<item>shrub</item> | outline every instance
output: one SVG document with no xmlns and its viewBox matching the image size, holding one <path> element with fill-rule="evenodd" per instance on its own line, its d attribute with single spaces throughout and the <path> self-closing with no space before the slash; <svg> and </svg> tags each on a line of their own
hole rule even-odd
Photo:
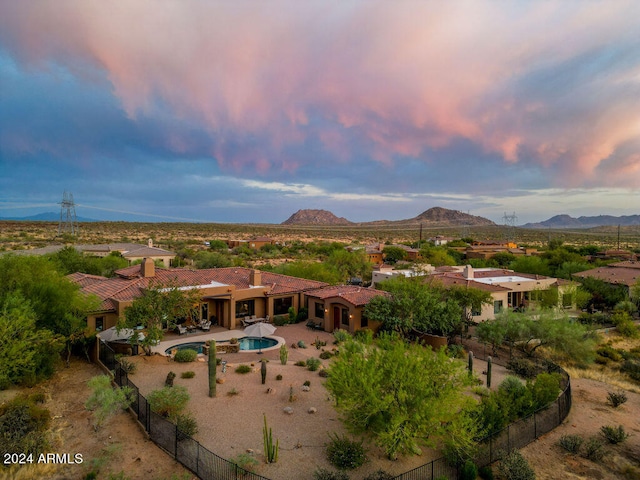
<svg viewBox="0 0 640 480">
<path fill-rule="evenodd" d="M 325 369 L 321 369 L 318 373 L 319 376 L 325 378 L 327 378 L 329 376 L 329 372 Z"/>
<path fill-rule="evenodd" d="M 616 362 L 622 360 L 622 356 L 618 350 L 609 345 L 605 345 L 600 347 L 596 350 L 596 354 L 602 357 L 604 357 Z"/>
<path fill-rule="evenodd" d="M 627 402 L 628 398 L 626 392 L 622 391 L 617 392 L 608 392 L 607 397 L 608 402 L 612 407 L 616 408 L 621 405 Z"/>
<path fill-rule="evenodd" d="M 298 360 L 300 361 L 296 361 L 294 365 L 297 366 L 304 366 L 302 367 L 306 366 L 306 362 L 303 360 Z"/>
<path fill-rule="evenodd" d="M 335 339 L 337 343 L 345 342 L 347 340 L 351 337 L 350 333 L 346 330 L 342 329 L 336 329 L 338 330 L 334 330 L 333 334 Z"/>
<path fill-rule="evenodd" d="M 579 453 L 581 447 L 584 442 L 584 440 L 581 436 L 577 435 L 562 435 L 557 444 L 567 451 L 571 453 L 575 454 Z"/>
<path fill-rule="evenodd" d="M 478 474 L 478 470 L 476 464 L 470 460 L 467 460 L 460 469 L 459 474 L 459 480 L 476 480 Z"/>
<path fill-rule="evenodd" d="M 601 427 L 600 432 L 609 443 L 613 444 L 617 444 L 622 442 L 628 438 L 629 434 L 625 432 L 623 424 L 615 427 L 608 425 Z"/>
<path fill-rule="evenodd" d="M 373 331 L 367 328 L 363 328 L 365 329 L 360 329 L 355 332 L 354 335 L 354 339 L 366 345 L 371 345 L 373 342 Z"/>
<path fill-rule="evenodd" d="M 196 350 L 190 349 L 179 349 L 176 353 L 174 357 L 174 361 L 182 363 L 186 363 L 195 361 L 197 359 L 198 353 Z"/>
<path fill-rule="evenodd" d="M 171 371 L 167 374 L 165 381 L 165 386 L 168 387 L 173 387 L 173 383 L 176 376 L 175 372 Z"/>
<path fill-rule="evenodd" d="M 325 360 L 330 358 L 334 355 L 329 351 L 322 351 L 319 356 L 320 358 Z"/>
<path fill-rule="evenodd" d="M 463 346 L 458 344 L 452 344 L 447 346 L 447 354 L 452 358 L 459 358 L 461 359 L 466 357 L 465 351 Z"/>
<path fill-rule="evenodd" d="M 501 460 L 498 468 L 501 475 L 510 480 L 535 480 L 535 473 L 523 455 L 517 450 L 513 450 L 512 452 L 504 456 Z"/>
<path fill-rule="evenodd" d="M 273 317 L 273 321 L 274 325 L 278 327 L 283 326 L 289 323 L 289 321 L 288 316 L 280 315 L 276 315 Z"/>
<path fill-rule="evenodd" d="M 239 365 L 235 370 L 235 372 L 240 374 L 244 374 L 248 373 L 252 371 L 252 369 L 249 365 L 241 364 L 243 365 Z"/>
<path fill-rule="evenodd" d="M 363 479 L 366 480 L 393 480 L 395 477 L 387 472 L 381 469 L 368 475 Z"/>
<path fill-rule="evenodd" d="M 237 456 L 229 460 L 240 468 L 249 472 L 254 472 L 255 468 L 259 463 L 253 456 L 247 453 L 242 453 Z"/>
<path fill-rule="evenodd" d="M 640 337 L 640 331 L 633 321 L 629 317 L 619 321 L 616 325 L 617 330 L 623 337 L 630 338 L 636 338 Z"/>
<path fill-rule="evenodd" d="M 596 437 L 588 439 L 584 445 L 582 457 L 583 457 L 596 462 L 602 459 L 604 455 L 604 450 L 602 442 Z"/>
<path fill-rule="evenodd" d="M 320 468 L 315 471 L 313 475 L 315 480 L 349 480 L 348 475 L 344 472 L 333 472 L 324 468 Z"/>
<path fill-rule="evenodd" d="M 95 422 L 95 427 L 96 431 L 108 418 L 125 409 L 133 402 L 134 396 L 133 390 L 127 386 L 113 388 L 111 384 L 111 377 L 104 375 L 99 375 L 90 379 L 87 383 L 91 390 L 91 394 L 85 403 L 85 408 L 92 411 Z"/>
<path fill-rule="evenodd" d="M 124 358 L 121 358 L 118 360 L 121 367 L 128 375 L 134 375 L 137 369 L 137 364 L 130 361 Z"/>
<path fill-rule="evenodd" d="M 313 357 L 311 357 L 306 360 L 306 367 L 311 371 L 317 371 L 321 365 L 321 361 L 317 358 Z"/>
<path fill-rule="evenodd" d="M 534 362 L 530 360 L 522 358 L 512 358 L 507 364 L 507 368 L 513 372 L 517 375 L 527 379 L 535 378 L 542 370 L 542 368 Z"/>
<path fill-rule="evenodd" d="M 186 388 L 182 386 L 177 386 L 173 387 L 164 387 L 163 389 L 153 391 L 149 394 L 147 399 L 152 411 L 164 417 L 175 418 L 183 411 L 190 398 L 190 396 Z"/>
<path fill-rule="evenodd" d="M 275 378 L 279 381 L 283 379 L 283 376 L 281 374 L 277 374 Z"/>
<path fill-rule="evenodd" d="M 621 372 L 625 373 L 632 379 L 640 382 L 640 363 L 636 360 L 626 360 L 620 368 Z"/>
<path fill-rule="evenodd" d="M 176 426 L 181 434 L 191 437 L 198 432 L 197 420 L 189 414 L 178 414 L 175 419 Z"/>
<path fill-rule="evenodd" d="M 228 396 L 234 396 L 239 395 L 240 392 L 235 388 L 231 388 L 227 393 Z"/>
<path fill-rule="evenodd" d="M 297 345 L 299 348 L 303 348 L 303 349 L 307 348 L 307 347 L 304 341 L 303 340 L 299 340 L 297 343 Z"/>
<path fill-rule="evenodd" d="M 494 475 L 491 466 L 484 466 L 479 469 L 478 473 L 481 479 L 486 480 L 494 480 Z"/>
<path fill-rule="evenodd" d="M 35 404 L 34 399 L 20 395 L 12 400 L 0 405 L 0 440 L 3 452 L 17 452 L 36 455 L 45 452 L 50 448 L 47 431 L 50 423 L 50 415 L 49 411 Z"/>
<path fill-rule="evenodd" d="M 186 371 L 181 373 L 181 378 L 186 379 L 194 378 L 195 376 L 195 372 L 193 371 Z"/>
<path fill-rule="evenodd" d="M 310 386 L 311 384 L 312 383 L 308 380 L 307 380 L 302 384 L 305 386 Z"/>
<path fill-rule="evenodd" d="M 363 465 L 366 460 L 366 452 L 362 441 L 358 442 L 350 439 L 344 435 L 340 437 L 336 433 L 329 437 L 331 440 L 326 449 L 327 457 L 330 462 L 337 468 L 341 470 L 354 469 Z"/>
</svg>

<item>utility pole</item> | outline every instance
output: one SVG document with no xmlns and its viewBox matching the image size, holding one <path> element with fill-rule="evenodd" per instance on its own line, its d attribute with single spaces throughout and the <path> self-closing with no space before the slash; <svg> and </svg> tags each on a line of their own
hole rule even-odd
<svg viewBox="0 0 640 480">
<path fill-rule="evenodd" d="M 517 217 L 514 211 L 510 216 L 505 211 L 503 218 L 504 225 L 505 229 L 505 234 L 507 242 L 515 242 L 515 225 L 517 221 Z"/>
</svg>

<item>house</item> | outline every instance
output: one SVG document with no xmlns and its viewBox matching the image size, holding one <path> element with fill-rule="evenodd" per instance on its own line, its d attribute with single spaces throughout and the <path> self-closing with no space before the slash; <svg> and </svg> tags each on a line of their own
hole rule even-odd
<svg viewBox="0 0 640 480">
<path fill-rule="evenodd" d="M 519 247 L 514 243 L 510 242 L 503 243 L 499 242 L 488 242 L 482 243 L 478 242 L 474 242 L 474 244 L 469 246 L 464 250 L 465 256 L 468 259 L 489 259 L 499 253 L 509 253 L 515 256 L 533 255 L 538 251 L 534 249 L 527 249 Z"/>
<path fill-rule="evenodd" d="M 631 288 L 640 281 L 640 260 L 629 260 L 611 264 L 582 272 L 574 273 L 573 276 L 580 278 L 592 277 L 613 285 L 620 285 L 626 288 L 627 294 L 631 298 L 632 292 Z"/>
<path fill-rule="evenodd" d="M 170 269 L 155 266 L 151 259 L 147 259 L 141 264 L 116 271 L 116 276 L 112 278 L 76 273 L 68 276 L 71 280 L 79 284 L 83 293 L 96 295 L 101 301 L 100 309 L 89 316 L 87 322 L 89 329 L 99 331 L 115 326 L 119 318 L 123 317 L 125 309 L 149 287 L 155 285 L 175 285 L 185 288 L 197 289 L 200 293 L 200 301 L 197 307 L 197 318 L 192 321 L 209 320 L 213 323 L 231 329 L 237 328 L 245 316 L 265 317 L 288 313 L 289 308 L 293 307 L 296 311 L 305 305 L 305 292 L 326 286 L 326 283 L 240 267 L 219 268 L 196 270 L 182 268 Z"/>
<path fill-rule="evenodd" d="M 245 240 L 228 240 L 227 243 L 230 248 L 234 248 L 244 246 L 254 250 L 258 250 L 266 245 L 273 245 L 277 242 L 269 237 L 263 236 L 258 236 Z"/>
<path fill-rule="evenodd" d="M 468 265 L 464 267 L 460 266 L 438 269 L 425 280 L 429 282 L 434 281 L 440 282 L 444 287 L 463 286 L 476 288 L 490 293 L 493 300 L 492 305 L 485 305 L 480 309 L 472 312 L 472 318 L 476 322 L 492 319 L 504 308 L 517 309 L 534 305 L 539 301 L 541 292 L 554 288 L 558 288 L 558 307 L 565 308 L 575 307 L 575 299 L 574 294 L 576 283 L 545 276 L 515 272 L 511 270 L 495 268 L 476 268 Z"/>
<path fill-rule="evenodd" d="M 387 292 L 369 288 L 365 288 L 353 285 L 341 285 L 337 286 L 328 286 L 305 292 L 308 302 L 309 320 L 322 325 L 325 331 L 331 332 L 337 329 L 343 329 L 353 333 L 360 329 L 366 328 L 376 331 L 381 325 L 377 322 L 369 321 L 363 313 L 364 307 L 373 298 L 380 295 L 389 296 Z"/>
<path fill-rule="evenodd" d="M 366 255 L 370 263 L 377 264 L 382 264 L 384 260 L 384 256 L 382 252 L 382 245 L 378 243 L 374 244 L 368 245 L 365 248 Z"/>
<path fill-rule="evenodd" d="M 396 270 L 392 265 L 381 264 L 374 267 L 372 273 L 372 281 L 371 283 L 374 288 L 381 282 L 387 279 L 397 277 L 407 277 L 407 278 L 425 275 L 434 271 L 434 267 L 429 264 L 420 265 L 419 268 L 405 269 L 400 269 Z"/>
</svg>

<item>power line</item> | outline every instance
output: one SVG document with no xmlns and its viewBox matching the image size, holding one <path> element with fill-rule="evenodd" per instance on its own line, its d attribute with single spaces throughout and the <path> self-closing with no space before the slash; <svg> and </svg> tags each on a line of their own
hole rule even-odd
<svg viewBox="0 0 640 480">
<path fill-rule="evenodd" d="M 60 202 L 61 207 L 59 227 L 58 228 L 58 235 L 65 233 L 69 233 L 73 235 L 79 234 L 79 229 L 75 209 L 75 205 L 72 194 L 65 191 L 63 194 L 62 202 Z"/>
</svg>

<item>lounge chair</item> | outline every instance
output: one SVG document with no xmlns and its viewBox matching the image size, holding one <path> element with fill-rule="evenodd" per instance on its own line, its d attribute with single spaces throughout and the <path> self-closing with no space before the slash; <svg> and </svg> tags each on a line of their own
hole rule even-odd
<svg viewBox="0 0 640 480">
<path fill-rule="evenodd" d="M 178 331 L 179 334 L 182 335 L 187 333 L 187 329 L 186 326 L 181 325 L 177 325 L 176 327 Z"/>
<path fill-rule="evenodd" d="M 200 324 L 200 329 L 204 331 L 208 331 L 210 330 L 211 322 L 209 321 L 203 320 Z"/>
</svg>

